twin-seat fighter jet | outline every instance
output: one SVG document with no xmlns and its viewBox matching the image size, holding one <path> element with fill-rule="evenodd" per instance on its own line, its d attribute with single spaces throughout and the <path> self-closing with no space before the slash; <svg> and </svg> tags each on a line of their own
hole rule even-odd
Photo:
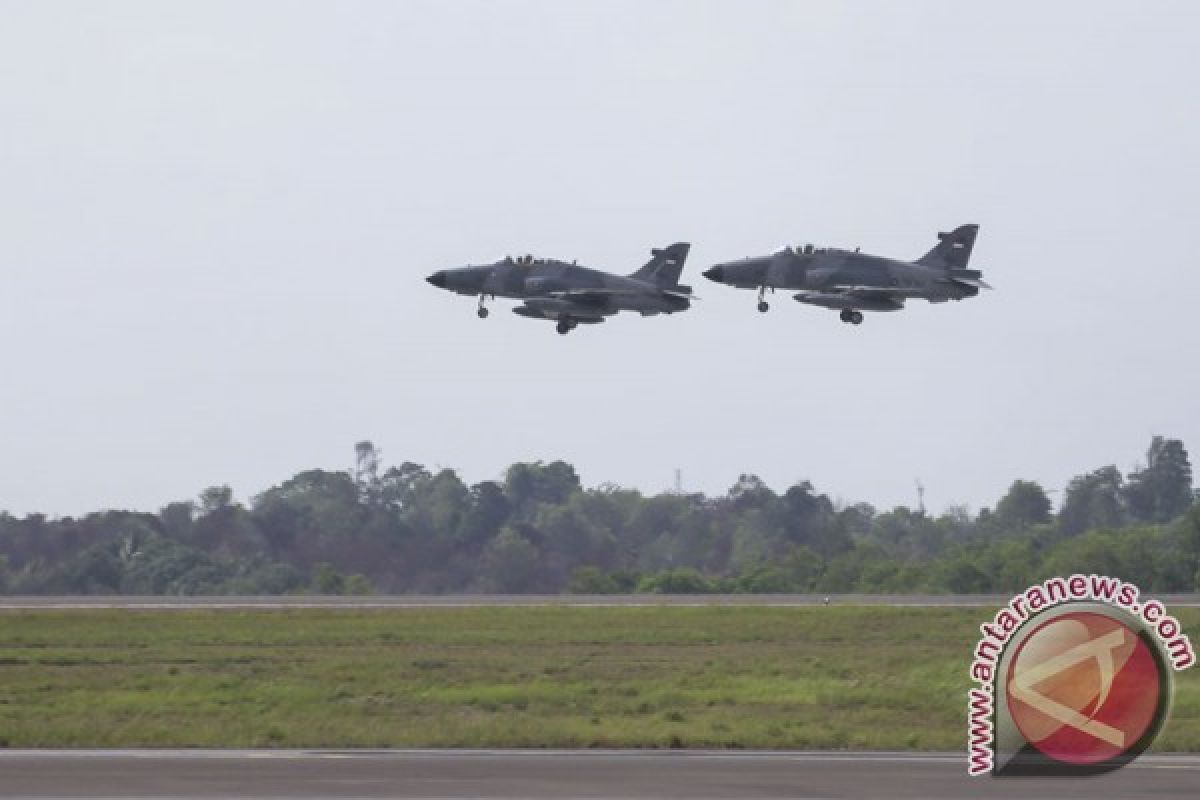
<svg viewBox="0 0 1200 800">
<path fill-rule="evenodd" d="M 913 263 L 835 248 L 816 248 L 810 244 L 799 247 L 785 247 L 770 255 L 717 264 L 703 273 L 708 279 L 739 288 L 758 289 L 758 311 L 766 312 L 769 306 L 764 297 L 765 291 L 778 289 L 799 290 L 793 298 L 800 302 L 840 311 L 841 321 L 856 325 L 863 321 L 862 311 L 893 311 L 902 309 L 908 298 L 922 298 L 932 303 L 965 299 L 991 287 L 982 280 L 982 272 L 967 268 L 979 225 L 967 224 L 947 233 L 938 233 L 939 244 Z"/>
<path fill-rule="evenodd" d="M 623 311 L 636 311 L 645 316 L 686 311 L 694 298 L 690 287 L 678 282 L 690 248 L 689 243 L 676 243 L 666 248 L 652 250 L 652 258 L 640 269 L 628 276 L 621 276 L 553 259 L 537 259 L 531 256 L 503 259 L 492 264 L 440 270 L 425 279 L 436 287 L 479 298 L 477 314 L 481 319 L 488 316 L 485 299 L 499 296 L 524 300 L 513 311 L 522 316 L 556 321 L 558 334 L 566 334 L 579 324 L 603 323 L 605 317 Z"/>
</svg>

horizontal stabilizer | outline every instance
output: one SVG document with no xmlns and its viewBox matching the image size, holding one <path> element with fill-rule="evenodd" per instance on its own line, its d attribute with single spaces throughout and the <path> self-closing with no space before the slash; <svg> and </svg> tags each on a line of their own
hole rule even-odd
<svg viewBox="0 0 1200 800">
<path fill-rule="evenodd" d="M 982 273 L 980 270 L 964 269 L 951 269 L 947 271 L 948 276 L 956 280 L 963 279 L 978 279 L 982 278 Z"/>
<path fill-rule="evenodd" d="M 964 269 L 949 269 L 946 276 L 953 282 L 981 289 L 991 289 L 991 286 L 982 280 L 982 272 L 978 270 Z"/>
</svg>

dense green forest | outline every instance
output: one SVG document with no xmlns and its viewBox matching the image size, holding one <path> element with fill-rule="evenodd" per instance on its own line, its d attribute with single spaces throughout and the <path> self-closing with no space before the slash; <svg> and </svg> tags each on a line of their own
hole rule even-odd
<svg viewBox="0 0 1200 800">
<path fill-rule="evenodd" d="M 1200 518 L 1187 451 L 1180 440 L 1154 436 L 1143 466 L 1124 476 L 1115 466 L 1103 466 L 1069 481 L 1057 513 L 1046 491 L 1035 482 L 1017 479 L 995 505 L 973 514 L 959 507 L 935 516 L 903 506 L 883 511 L 865 503 L 839 505 L 805 481 L 778 493 L 754 475 L 742 475 L 723 496 L 666 493 L 653 496 L 611 485 L 584 489 L 574 468 L 563 461 L 513 464 L 501 480 L 467 485 L 450 468 L 434 472 L 412 462 L 386 468 L 370 441 L 355 445 L 356 467 L 348 472 L 305 471 L 241 504 L 227 487 L 206 488 L 195 501 L 173 502 L 156 513 L 105 510 L 77 518 L 0 515 L 0 592 L 11 594 L 164 594 L 540 592 L 1007 592 L 1054 574 L 1094 571 L 1118 576 L 1153 591 L 1200 591 Z"/>
</svg>

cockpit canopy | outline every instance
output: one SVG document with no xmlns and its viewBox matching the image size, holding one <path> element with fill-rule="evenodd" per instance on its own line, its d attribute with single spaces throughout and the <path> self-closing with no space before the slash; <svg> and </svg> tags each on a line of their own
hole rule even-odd
<svg viewBox="0 0 1200 800">
<path fill-rule="evenodd" d="M 506 256 L 504 260 L 505 263 L 527 266 L 538 265 L 548 263 L 549 259 L 536 258 L 531 255 L 527 254 L 514 258 L 511 256 Z"/>
<path fill-rule="evenodd" d="M 775 255 L 781 254 L 810 255 L 826 252 L 826 248 L 818 248 L 809 242 L 804 244 L 794 246 L 786 245 L 780 248 L 773 253 Z"/>
</svg>

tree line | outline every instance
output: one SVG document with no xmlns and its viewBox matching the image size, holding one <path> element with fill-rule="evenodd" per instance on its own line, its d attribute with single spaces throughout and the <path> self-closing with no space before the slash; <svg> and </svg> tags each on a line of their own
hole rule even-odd
<svg viewBox="0 0 1200 800">
<path fill-rule="evenodd" d="M 1152 591 L 1200 591 L 1200 514 L 1188 454 L 1181 440 L 1155 436 L 1142 466 L 1125 475 L 1109 464 L 1071 479 L 1057 511 L 1042 485 L 1017 479 L 995 505 L 973 514 L 960 506 L 935 516 L 903 505 L 882 511 L 866 503 L 838 504 L 804 480 L 778 493 L 753 474 L 741 475 L 724 495 L 666 493 L 651 495 L 613 485 L 584 488 L 573 466 L 562 461 L 512 464 L 501 479 L 466 485 L 452 468 L 433 471 L 411 462 L 384 468 L 380 452 L 368 441 L 355 445 L 355 467 L 349 471 L 306 470 L 241 504 L 226 486 L 207 488 L 193 501 L 173 502 L 156 513 L 107 510 L 74 518 L 0 513 L 0 592 L 10 594 L 329 594 L 491 592 L 521 593 L 712 592 L 1013 592 L 1051 575 L 1093 571 L 1122 577 Z"/>
</svg>

